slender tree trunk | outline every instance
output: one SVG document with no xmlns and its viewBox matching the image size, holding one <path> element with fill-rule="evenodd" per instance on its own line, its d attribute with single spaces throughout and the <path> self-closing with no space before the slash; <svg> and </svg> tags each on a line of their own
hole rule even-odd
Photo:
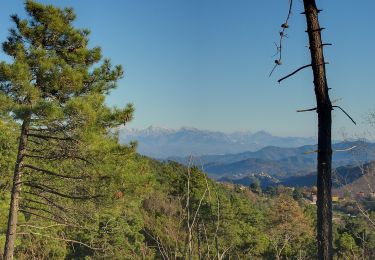
<svg viewBox="0 0 375 260">
<path fill-rule="evenodd" d="M 190 230 L 189 233 L 189 255 L 188 259 L 191 260 L 192 260 L 193 255 L 193 251 L 192 238 L 192 230 Z"/>
<path fill-rule="evenodd" d="M 21 179 L 23 164 L 24 155 L 26 151 L 27 142 L 28 136 L 27 137 L 29 126 L 29 118 L 23 121 L 21 129 L 21 133 L 19 142 L 18 153 L 14 172 L 12 192 L 11 193 L 11 197 L 7 229 L 5 246 L 4 249 L 4 260 L 13 260 L 14 247 L 16 236 L 16 232 L 18 217 L 19 206 L 21 187 Z"/>
<path fill-rule="evenodd" d="M 316 6 L 315 0 L 304 0 L 305 13 L 307 24 L 307 30 L 309 38 L 309 43 L 311 55 L 311 61 L 314 79 L 314 83 L 317 106 L 318 120 L 318 144 L 317 187 L 317 231 L 318 253 L 318 259 L 332 259 L 333 255 L 332 246 L 332 205 L 331 188 L 332 184 L 331 175 L 332 151 L 331 142 L 331 126 L 332 122 L 331 117 L 332 105 L 329 97 L 328 90 L 323 52 L 323 47 L 321 37 L 321 29 L 319 24 L 318 15 L 319 11 Z"/>
<path fill-rule="evenodd" d="M 215 245 L 216 249 L 217 259 L 220 260 L 220 254 L 219 250 L 218 239 L 216 235 L 215 238 Z"/>
<path fill-rule="evenodd" d="M 202 259 L 201 252 L 201 227 L 199 221 L 197 224 L 197 245 L 198 255 L 198 259 Z"/>
</svg>

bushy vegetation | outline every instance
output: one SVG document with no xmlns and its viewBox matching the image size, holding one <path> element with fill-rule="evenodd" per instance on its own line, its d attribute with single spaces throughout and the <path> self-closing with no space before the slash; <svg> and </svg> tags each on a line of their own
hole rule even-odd
<svg viewBox="0 0 375 260">
<path fill-rule="evenodd" d="M 286 189 L 278 189 L 270 195 L 257 190 L 258 194 L 246 187 L 216 183 L 196 168 L 191 169 L 173 162 L 161 163 L 136 154 L 132 150 L 118 145 L 113 140 L 111 152 L 106 151 L 106 157 L 102 159 L 100 171 L 113 177 L 108 179 L 89 184 L 102 190 L 103 197 L 95 201 L 64 202 L 67 213 L 49 206 L 32 209 L 40 216 L 21 213 L 15 253 L 16 259 L 185 259 L 191 254 L 191 259 L 292 259 L 315 259 L 315 239 L 314 232 L 315 206 L 302 201 L 298 196 Z M 355 256 L 370 259 L 374 253 L 375 233 L 365 218 L 358 214 L 358 217 L 342 217 L 335 227 L 335 250 L 338 259 L 348 259 Z M 16 145 L 11 142 L 14 131 L 9 125 L 3 124 L 1 144 L 2 161 L 1 224 L 1 241 L 3 245 L 6 228 L 7 210 L 9 202 L 9 181 L 12 171 L 12 162 Z M 42 211 L 47 208 L 51 213 Z M 59 219 L 63 216 L 67 217 L 63 220 Z"/>
<path fill-rule="evenodd" d="M 265 194 L 255 194 L 246 187 L 216 183 L 212 181 L 196 168 L 189 169 L 174 162 L 161 163 L 128 151 L 127 154 L 117 155 L 106 163 L 108 168 L 103 171 L 116 172 L 115 178 L 103 183 L 97 182 L 98 186 L 106 185 L 105 198 L 92 202 L 71 203 L 68 214 L 74 214 L 74 222 L 68 221 L 64 223 L 22 213 L 16 245 L 15 259 L 190 259 L 212 259 L 315 259 L 315 206 L 304 202 L 299 202 L 293 198 L 293 193 L 286 189 L 280 189 L 272 196 Z M 356 217 L 342 217 L 335 227 L 335 251 L 337 259 L 351 259 L 359 256 L 370 260 L 374 254 L 375 233 L 366 219 L 360 216 Z M 6 211 L 9 201 L 8 192 L 3 191 L 1 206 L 1 225 L 2 243 L 6 227 Z M 49 215 L 42 212 L 43 217 Z"/>
</svg>

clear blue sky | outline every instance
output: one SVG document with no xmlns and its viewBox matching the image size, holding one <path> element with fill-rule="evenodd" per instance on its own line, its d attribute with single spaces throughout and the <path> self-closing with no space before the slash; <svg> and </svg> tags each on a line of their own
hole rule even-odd
<svg viewBox="0 0 375 260">
<path fill-rule="evenodd" d="M 224 131 L 247 130 L 265 130 L 278 135 L 290 135 L 309 136 L 316 135 L 316 113 L 295 113 L 296 109 L 315 107 L 315 101 L 311 73 L 308 69 L 285 81 L 280 86 L 276 82 L 278 78 L 309 62 L 304 16 L 299 14 L 303 10 L 302 1 L 295 1 L 284 51 L 284 64 L 268 79 L 268 75 L 273 65 L 274 41 L 278 41 L 278 32 L 287 12 L 288 0 L 108 0 L 104 1 L 42 0 L 43 3 L 73 7 L 77 14 L 76 26 L 91 29 L 91 44 L 101 46 L 105 56 L 111 58 L 114 64 L 122 64 L 127 74 L 107 100 L 110 105 L 122 106 L 128 102 L 133 102 L 136 108 L 135 119 L 129 126 L 142 128 L 151 125 L 174 128 L 185 126 Z M 320 15 L 322 27 L 328 28 L 323 33 L 323 39 L 335 45 L 326 48 L 326 60 L 330 62 L 328 66 L 328 83 L 331 88 L 331 99 L 342 98 L 338 103 L 348 111 L 359 123 L 356 127 L 339 111 L 334 111 L 334 136 L 339 139 L 342 129 L 349 134 L 362 133 L 370 128 L 364 121 L 368 112 L 375 109 L 375 97 L 374 78 L 375 70 L 374 1 L 318 1 L 319 7 L 325 10 Z M 24 17 L 23 0 L 3 0 L 0 12 L 0 41 L 5 40 L 10 23 L 9 14 L 16 13 Z"/>
</svg>

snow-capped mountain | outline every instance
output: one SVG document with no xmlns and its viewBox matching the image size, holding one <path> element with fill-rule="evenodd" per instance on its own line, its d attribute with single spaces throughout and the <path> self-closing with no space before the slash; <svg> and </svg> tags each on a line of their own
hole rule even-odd
<svg viewBox="0 0 375 260">
<path fill-rule="evenodd" d="M 138 141 L 138 152 L 145 155 L 162 159 L 173 156 L 179 156 L 217 154 L 238 153 L 248 151 L 255 151 L 267 146 L 290 147 L 296 147 L 316 143 L 316 139 L 311 137 L 310 138 L 300 137 L 280 137 L 274 136 L 264 131 L 254 132 L 242 132 L 226 133 L 215 131 L 202 130 L 194 128 L 184 127 L 178 130 L 150 126 L 145 129 L 129 129 L 125 127 L 119 129 L 120 143 L 127 143 L 131 141 Z"/>
</svg>

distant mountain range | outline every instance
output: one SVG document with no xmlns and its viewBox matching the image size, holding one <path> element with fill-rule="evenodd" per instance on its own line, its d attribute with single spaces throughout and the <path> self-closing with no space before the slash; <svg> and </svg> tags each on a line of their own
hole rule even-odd
<svg viewBox="0 0 375 260">
<path fill-rule="evenodd" d="M 355 166 L 341 166 L 333 170 L 332 175 L 333 193 L 342 195 L 348 192 L 354 195 L 359 192 L 364 192 L 366 195 L 374 191 L 375 183 L 375 161 L 371 161 L 371 162 Z M 246 174 L 220 178 L 219 181 L 224 182 L 228 182 L 247 186 L 256 181 L 260 183 L 262 187 L 282 185 L 292 187 L 302 187 L 304 186 L 309 187 L 316 186 L 317 177 L 315 172 L 302 176 L 292 176 L 287 178 L 281 179 L 276 178 L 264 173 L 256 174 Z"/>
<path fill-rule="evenodd" d="M 316 143 L 316 139 L 311 137 L 280 137 L 274 136 L 264 131 L 254 132 L 242 132 L 226 133 L 215 131 L 200 130 L 195 128 L 182 128 L 178 130 L 168 129 L 151 126 L 145 129 L 129 129 L 125 127 L 119 130 L 120 143 L 128 143 L 131 141 L 138 141 L 138 153 L 160 159 L 165 159 L 172 156 L 180 156 L 180 157 L 192 155 L 212 155 L 234 153 L 238 153 L 250 151 L 255 151 L 268 146 L 285 147 L 298 147 L 304 145 L 311 145 Z"/>
<path fill-rule="evenodd" d="M 162 160 L 172 160 L 186 165 L 191 164 L 202 168 L 210 177 L 219 181 L 236 183 L 248 185 L 256 180 L 260 182 L 263 187 L 270 185 L 301 186 L 313 186 L 316 182 L 316 138 L 292 137 L 280 137 L 274 136 L 264 131 L 260 131 L 255 133 L 245 132 L 226 133 L 220 132 L 200 130 L 193 128 L 183 128 L 176 130 L 160 128 L 151 126 L 145 129 L 133 129 L 121 128 L 119 132 L 120 142 L 125 143 L 132 141 L 138 141 L 138 153 Z M 336 168 L 334 175 L 336 179 L 344 179 L 346 184 L 364 183 L 359 166 L 375 160 L 375 144 L 365 141 L 349 141 L 347 142 L 334 142 L 333 147 L 333 168 Z"/>
<path fill-rule="evenodd" d="M 193 164 L 202 168 L 212 177 L 217 179 L 224 176 L 235 176 L 254 173 L 266 173 L 278 178 L 285 178 L 293 176 L 307 175 L 316 170 L 316 145 L 306 145 L 300 147 L 288 148 L 269 146 L 253 152 L 247 152 L 235 154 L 215 155 L 208 155 L 193 157 L 169 157 L 168 159 L 187 165 L 191 159 Z M 375 160 L 375 144 L 362 141 L 353 141 L 351 142 L 342 142 L 333 144 L 333 167 L 362 164 L 370 161 Z M 354 148 L 348 151 L 343 151 L 349 148 Z"/>
<path fill-rule="evenodd" d="M 227 182 L 248 185 L 256 180 L 259 181 L 262 187 L 279 185 L 292 186 L 311 186 L 316 185 L 316 145 L 307 145 L 294 148 L 266 147 L 254 152 L 246 152 L 237 154 L 215 155 L 210 155 L 194 157 L 171 157 L 168 159 L 187 165 L 189 163 L 202 168 L 210 177 L 221 182 Z M 354 141 L 350 142 L 341 142 L 333 145 L 333 161 L 332 165 L 335 169 L 333 174 L 335 187 L 339 187 L 337 180 L 342 184 L 346 184 L 351 183 L 362 176 L 358 165 L 363 165 L 371 161 L 375 160 L 375 144 L 363 141 Z"/>
</svg>

